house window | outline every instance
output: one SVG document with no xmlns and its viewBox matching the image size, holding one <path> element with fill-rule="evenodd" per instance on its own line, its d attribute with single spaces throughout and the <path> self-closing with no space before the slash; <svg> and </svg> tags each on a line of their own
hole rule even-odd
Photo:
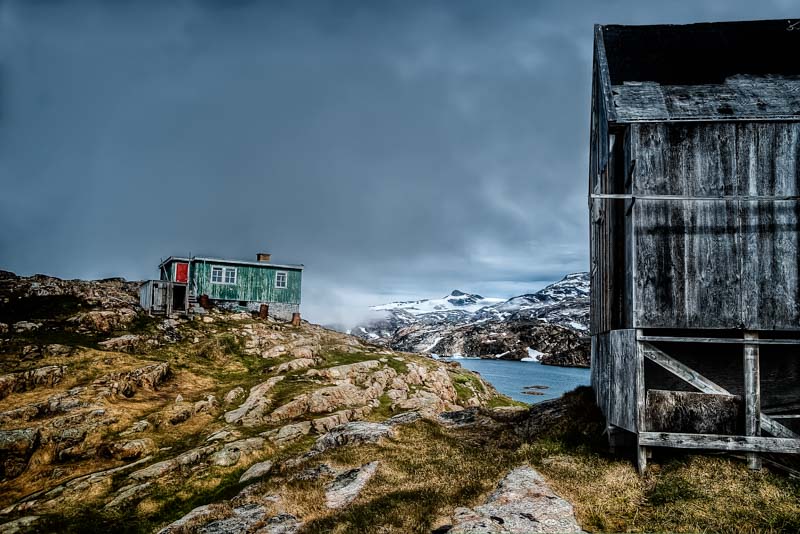
<svg viewBox="0 0 800 534">
<path fill-rule="evenodd" d="M 236 284 L 237 273 L 236 268 L 232 268 L 226 267 L 224 270 L 224 278 L 226 284 Z"/>
<path fill-rule="evenodd" d="M 237 270 L 233 267 L 212 267 L 211 276 L 211 283 L 216 284 L 226 284 L 231 285 L 236 284 L 237 278 Z"/>
<path fill-rule="evenodd" d="M 287 273 L 279 270 L 276 274 L 275 287 L 278 288 L 287 288 Z"/>
</svg>

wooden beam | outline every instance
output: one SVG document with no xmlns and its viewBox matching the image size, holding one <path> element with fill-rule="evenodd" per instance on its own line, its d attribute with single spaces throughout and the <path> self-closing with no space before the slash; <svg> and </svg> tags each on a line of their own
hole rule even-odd
<svg viewBox="0 0 800 534">
<path fill-rule="evenodd" d="M 704 337 L 666 336 L 645 336 L 638 338 L 640 341 L 657 342 L 701 343 L 736 344 L 744 345 L 744 344 L 767 345 L 800 345 L 800 339 L 764 339 L 748 340 L 741 338 L 726 338 Z"/>
<path fill-rule="evenodd" d="M 645 353 L 643 343 L 636 341 L 634 342 L 635 372 L 636 416 L 637 416 L 637 436 L 640 436 L 642 431 L 646 430 L 646 389 L 644 375 L 644 361 Z M 636 460 L 638 472 L 643 475 L 646 471 L 647 464 L 648 450 L 637 437 Z M 642 330 L 637 330 L 636 335 L 637 339 L 642 333 Z"/>
<path fill-rule="evenodd" d="M 760 382 L 759 347 L 754 344 L 745 344 L 744 349 L 744 393 L 745 415 L 745 435 L 750 436 L 759 436 L 761 432 L 760 415 L 761 411 Z M 755 470 L 761 470 L 761 461 L 755 453 L 747 453 L 748 468 Z M 757 340 L 758 332 L 744 332 L 745 340 Z"/>
<path fill-rule="evenodd" d="M 741 195 L 707 196 L 671 195 L 668 194 L 658 195 L 619 193 L 592 193 L 589 198 L 596 199 L 609 199 L 613 200 L 618 199 L 645 200 L 657 200 L 662 201 L 666 200 L 683 201 L 752 201 L 756 202 L 767 201 L 795 201 L 800 200 L 800 196 L 796 195 Z"/>
<path fill-rule="evenodd" d="M 647 446 L 698 449 L 711 449 L 731 451 L 752 452 L 788 453 L 795 454 L 800 453 L 800 439 L 764 437 L 760 436 L 737 436 L 710 434 L 667 433 L 650 432 L 639 432 L 639 443 Z"/>
<path fill-rule="evenodd" d="M 672 357 L 648 342 L 642 342 L 644 356 L 685 381 L 703 393 L 732 395 L 731 393 Z M 761 428 L 776 437 L 798 439 L 800 436 L 794 432 L 765 414 L 761 414 L 760 418 Z"/>
<path fill-rule="evenodd" d="M 672 373 L 702 392 L 716 394 L 731 395 L 728 391 L 709 380 L 681 362 L 673 358 L 660 349 L 652 345 L 648 342 L 644 342 L 644 356 Z"/>
</svg>

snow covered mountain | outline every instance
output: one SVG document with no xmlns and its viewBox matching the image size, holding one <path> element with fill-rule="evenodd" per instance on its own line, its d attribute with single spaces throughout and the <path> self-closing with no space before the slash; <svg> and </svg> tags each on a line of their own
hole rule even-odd
<svg viewBox="0 0 800 534">
<path fill-rule="evenodd" d="M 480 295 L 465 293 L 458 290 L 454 290 L 448 295 L 440 299 L 426 299 L 414 301 L 396 302 L 370 307 L 375 311 L 387 311 L 394 312 L 401 311 L 414 316 L 436 313 L 455 311 L 461 311 L 469 313 L 475 312 L 484 307 L 504 302 L 501 298 L 485 298 Z"/>
<path fill-rule="evenodd" d="M 401 350 L 450 356 L 457 355 L 521 359 L 530 357 L 545 360 L 550 356 L 569 354 L 566 365 L 575 365 L 588 360 L 585 338 L 588 327 L 589 303 L 589 273 L 574 273 L 536 292 L 507 299 L 489 298 L 456 290 L 442 298 L 392 303 L 371 307 L 376 317 L 351 329 L 348 333 Z"/>
</svg>

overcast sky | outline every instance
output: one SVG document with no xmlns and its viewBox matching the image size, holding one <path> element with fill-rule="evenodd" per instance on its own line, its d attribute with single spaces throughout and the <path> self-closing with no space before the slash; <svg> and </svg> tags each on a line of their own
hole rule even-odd
<svg viewBox="0 0 800 534">
<path fill-rule="evenodd" d="M 347 321 L 367 305 L 400 298 L 440 296 L 455 288 L 491 296 L 511 296 L 535 290 L 569 272 L 587 270 L 588 226 L 586 195 L 593 23 L 678 23 L 698 21 L 798 17 L 798 1 L 500 1 L 398 2 L 333 0 L 329 2 L 184 1 L 180 2 L 0 2 L 0 269 L 73 278 L 123 277 L 134 279 L 154 278 L 161 257 L 190 254 L 253 259 L 258 251 L 273 252 L 273 261 L 306 264 L 302 310 L 307 318 L 318 322 Z"/>
</svg>

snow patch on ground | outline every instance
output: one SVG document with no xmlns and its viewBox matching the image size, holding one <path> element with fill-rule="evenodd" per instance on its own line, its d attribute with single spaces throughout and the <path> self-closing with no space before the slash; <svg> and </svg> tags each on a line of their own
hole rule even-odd
<svg viewBox="0 0 800 534">
<path fill-rule="evenodd" d="M 520 361 L 533 362 L 541 362 L 541 357 L 545 354 L 537 350 L 527 347 L 526 349 L 529 356 L 520 360 Z"/>
</svg>

